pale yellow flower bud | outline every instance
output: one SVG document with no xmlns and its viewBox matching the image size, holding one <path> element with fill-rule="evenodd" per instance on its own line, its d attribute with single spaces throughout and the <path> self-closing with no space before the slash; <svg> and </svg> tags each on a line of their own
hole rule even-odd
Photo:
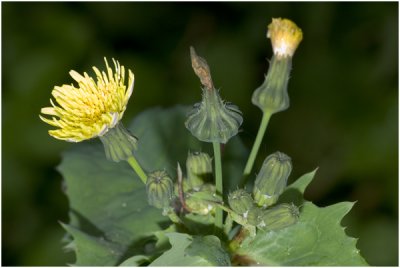
<svg viewBox="0 0 400 268">
<path fill-rule="evenodd" d="M 273 50 L 275 55 L 279 57 L 292 57 L 296 50 L 303 37 L 302 30 L 293 22 L 291 20 L 278 18 L 277 19 L 273 18 L 271 23 L 268 27 L 267 37 L 271 39 Z"/>
</svg>

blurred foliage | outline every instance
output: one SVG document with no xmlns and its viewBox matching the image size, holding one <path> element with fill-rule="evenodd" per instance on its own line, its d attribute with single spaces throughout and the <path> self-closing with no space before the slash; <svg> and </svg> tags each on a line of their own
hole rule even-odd
<svg viewBox="0 0 400 268">
<path fill-rule="evenodd" d="M 222 96 L 238 105 L 243 112 L 245 121 L 240 136 L 250 148 L 262 114 L 250 101 L 253 90 L 262 83 L 272 51 L 269 42 L 265 37 L 266 27 L 273 17 L 289 17 L 303 29 L 304 39 L 294 57 L 292 77 L 289 86 L 291 108 L 272 117 L 257 165 L 269 154 L 279 149 L 292 157 L 294 167 L 292 179 L 316 167 L 320 167 L 315 179 L 306 193 L 306 197 L 319 205 L 326 205 L 341 201 L 358 201 L 345 220 L 348 234 L 359 238 L 358 245 L 363 256 L 372 265 L 398 265 L 398 2 L 342 3 L 266 3 L 210 3 L 87 3 L 83 2 L 63 3 L 2 2 L 2 261 L 2 265 L 62 265 L 73 262 L 73 257 L 62 252 L 61 241 L 64 232 L 58 221 L 67 221 L 67 200 L 62 191 L 61 176 L 54 170 L 60 161 L 60 153 L 71 144 L 53 139 L 46 134 L 49 127 L 38 119 L 40 108 L 48 105 L 52 86 L 72 82 L 68 70 L 87 71 L 93 66 L 103 66 L 103 56 L 114 57 L 127 67 L 133 69 L 136 79 L 135 91 L 123 121 L 128 121 L 144 109 L 155 106 L 169 107 L 175 104 L 191 104 L 200 100 L 200 84 L 190 68 L 189 46 L 193 45 L 210 65 L 215 85 L 222 89 Z"/>
</svg>

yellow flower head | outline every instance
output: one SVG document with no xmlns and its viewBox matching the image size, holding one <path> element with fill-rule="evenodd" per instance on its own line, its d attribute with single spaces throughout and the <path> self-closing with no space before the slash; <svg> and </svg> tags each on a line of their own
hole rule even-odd
<svg viewBox="0 0 400 268">
<path fill-rule="evenodd" d="M 49 130 L 49 134 L 58 139 L 73 142 L 78 142 L 100 136 L 104 135 L 109 129 L 115 127 L 122 117 L 129 99 L 133 91 L 134 81 L 134 75 L 131 70 L 128 70 L 129 74 L 128 88 L 124 85 L 125 73 L 125 68 L 113 59 L 115 70 L 115 74 L 109 66 L 105 57 L 106 71 L 100 72 L 95 66 L 93 69 L 96 75 L 96 81 L 86 73 L 82 75 L 73 70 L 69 72 L 71 76 L 78 84 L 78 88 L 72 85 L 55 86 L 52 92 L 52 96 L 56 99 L 57 105 L 50 98 L 51 107 L 46 107 L 41 109 L 41 114 L 53 116 L 51 119 L 39 115 L 42 121 L 59 128 L 54 130 Z"/>
<path fill-rule="evenodd" d="M 273 17 L 271 25 L 269 23 L 267 37 L 271 39 L 273 50 L 275 55 L 285 57 L 289 56 L 289 58 L 293 56 L 298 46 L 301 41 L 303 36 L 302 31 L 295 23 L 287 19 L 280 19 L 282 18 L 274 19 Z"/>
</svg>

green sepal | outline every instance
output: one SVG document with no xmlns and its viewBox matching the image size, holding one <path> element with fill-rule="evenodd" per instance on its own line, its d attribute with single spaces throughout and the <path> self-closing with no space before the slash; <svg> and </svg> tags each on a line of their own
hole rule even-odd
<svg viewBox="0 0 400 268">
<path fill-rule="evenodd" d="M 262 85 L 255 90 L 252 96 L 252 103 L 260 108 L 264 112 L 268 112 L 272 114 L 285 110 L 289 107 L 290 103 L 287 88 L 290 73 L 292 62 L 292 57 L 279 57 L 273 56 L 271 60 L 270 66 L 268 72 Z"/>
<path fill-rule="evenodd" d="M 201 141 L 210 142 L 227 143 L 229 139 L 237 134 L 240 126 L 243 122 L 242 113 L 236 105 L 222 101 L 216 89 L 209 89 L 203 88 L 202 102 L 195 104 L 189 113 L 185 124 L 186 128 L 197 138 Z"/>
<path fill-rule="evenodd" d="M 105 152 L 107 159 L 112 161 L 117 162 L 128 159 L 129 157 L 133 156 L 133 152 L 136 148 L 137 138 L 132 135 L 123 125 L 120 121 L 115 127 L 110 129 L 103 135 L 99 137 L 104 146 Z"/>
</svg>

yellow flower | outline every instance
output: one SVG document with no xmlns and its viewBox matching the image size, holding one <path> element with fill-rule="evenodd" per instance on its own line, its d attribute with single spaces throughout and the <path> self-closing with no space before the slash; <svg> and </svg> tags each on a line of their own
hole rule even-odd
<svg viewBox="0 0 400 268">
<path fill-rule="evenodd" d="M 273 50 L 275 55 L 285 57 L 289 56 L 289 58 L 293 56 L 298 46 L 301 41 L 303 36 L 302 31 L 295 23 L 287 19 L 280 19 L 282 18 L 274 19 L 273 17 L 272 22 L 268 27 L 267 37 L 271 39 Z"/>
<path fill-rule="evenodd" d="M 105 57 L 106 71 L 100 72 L 95 66 L 93 69 L 96 75 L 96 81 L 86 73 L 82 75 L 73 70 L 69 72 L 71 76 L 78 84 L 78 88 L 72 85 L 55 86 L 52 92 L 52 96 L 56 99 L 57 105 L 50 98 L 51 107 L 46 107 L 41 109 L 41 114 L 53 116 L 51 119 L 39 115 L 42 121 L 59 128 L 54 130 L 49 130 L 49 134 L 58 139 L 73 142 L 78 142 L 100 136 L 104 135 L 110 129 L 116 126 L 122 117 L 129 99 L 133 91 L 134 81 L 134 74 L 129 69 L 128 84 L 128 89 L 125 85 L 125 68 L 113 59 L 115 70 L 115 74 L 109 66 Z"/>
</svg>

